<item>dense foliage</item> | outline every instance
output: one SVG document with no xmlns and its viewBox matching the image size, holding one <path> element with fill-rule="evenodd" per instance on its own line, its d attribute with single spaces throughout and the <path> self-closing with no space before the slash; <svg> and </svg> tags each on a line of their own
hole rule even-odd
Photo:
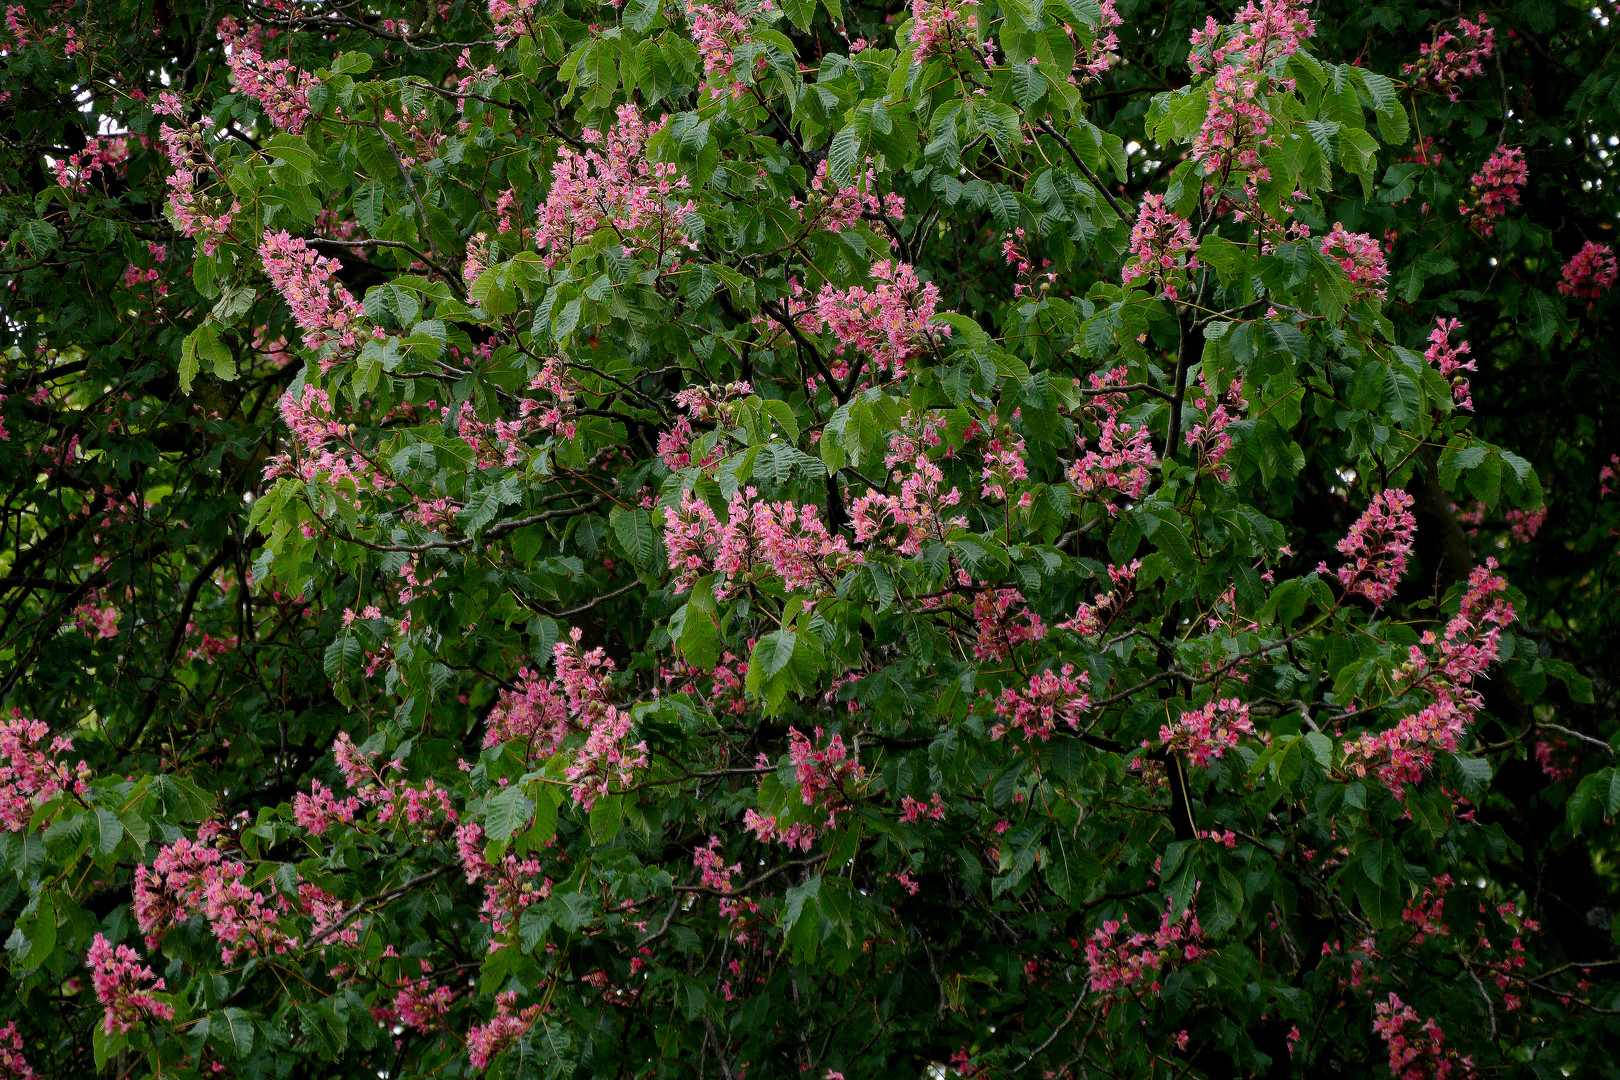
<svg viewBox="0 0 1620 1080">
<path fill-rule="evenodd" d="M 0 1076 L 903 1077 L 1616 1075 L 1620 586 L 1613 154 L 1620 141 L 1616 9 L 1525 0 L 1509 8 L 987 0 L 843 7 L 838 0 L 144 3 L 7 6 L 0 58 L 0 911 L 5 937 Z"/>
</svg>

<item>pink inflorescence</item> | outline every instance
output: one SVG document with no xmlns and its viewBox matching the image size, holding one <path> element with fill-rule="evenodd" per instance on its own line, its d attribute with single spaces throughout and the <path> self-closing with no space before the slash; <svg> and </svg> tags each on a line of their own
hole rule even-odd
<svg viewBox="0 0 1620 1080">
<path fill-rule="evenodd" d="M 1410 646 L 1407 662 L 1400 673 L 1413 689 L 1426 691 L 1433 700 L 1417 713 L 1403 717 L 1393 729 L 1363 735 L 1345 744 L 1346 767 L 1360 776 L 1372 772 L 1400 798 L 1406 786 L 1418 783 L 1431 766 L 1436 750 L 1457 751 L 1482 701 L 1471 685 L 1497 658 L 1501 631 L 1516 619 L 1512 604 L 1497 595 L 1508 588 L 1505 579 L 1495 573 L 1496 560 L 1489 559 L 1472 571 L 1457 614 L 1447 624 L 1442 636 L 1428 630 L 1417 645 Z"/>
<path fill-rule="evenodd" d="M 646 252 L 664 264 L 695 245 L 685 232 L 685 216 L 694 209 L 694 202 L 675 203 L 676 195 L 691 186 L 675 164 L 649 161 L 645 149 L 647 141 L 665 123 L 646 124 L 635 105 L 625 104 L 618 109 L 616 122 L 606 133 L 587 128 L 580 134 L 587 147 L 581 151 L 565 145 L 560 147 L 547 197 L 541 207 L 535 240 L 550 268 L 601 229 L 613 229 L 614 240 L 629 253 Z"/>
<path fill-rule="evenodd" d="M 1223 179 L 1235 172 L 1263 182 L 1270 174 L 1259 154 L 1276 143 L 1271 131 L 1274 120 L 1266 108 L 1265 97 L 1270 88 L 1292 89 L 1292 80 L 1274 78 L 1267 73 L 1275 61 L 1293 55 L 1316 30 L 1304 4 L 1285 0 L 1262 0 L 1258 5 L 1251 0 L 1237 15 L 1230 33 L 1223 36 L 1223 29 L 1211 16 L 1203 29 L 1192 32 L 1189 63 L 1195 74 L 1212 74 L 1206 116 L 1191 150 L 1207 176 Z"/>
<path fill-rule="evenodd" d="M 988 47 L 979 41 L 977 11 L 980 5 L 979 0 L 911 0 L 913 22 L 909 36 L 913 47 L 913 63 L 918 63 L 933 55 L 949 56 L 966 47 L 978 54 Z"/>
<path fill-rule="evenodd" d="M 531 1005 L 519 1011 L 516 1007 L 516 992 L 503 992 L 496 995 L 497 1014 L 489 1023 L 470 1027 L 466 1041 L 471 1065 L 474 1071 L 482 1071 L 488 1068 L 493 1059 L 527 1033 L 542 1011 L 541 1005 Z"/>
<path fill-rule="evenodd" d="M 1082 498 L 1098 498 L 1113 515 L 1118 512 L 1117 497 L 1133 500 L 1141 497 L 1149 482 L 1154 459 L 1146 425 L 1128 423 L 1120 418 L 1128 401 L 1125 393 L 1101 393 L 1094 398 L 1094 408 L 1101 414 L 1096 449 L 1085 450 L 1085 439 L 1080 442 L 1081 452 L 1067 473 L 1067 478 Z M 1124 385 L 1127 380 L 1127 369 L 1121 366 L 1104 373 L 1090 375 L 1091 388 L 1096 391 Z"/>
<path fill-rule="evenodd" d="M 234 18 L 228 17 L 218 23 L 217 34 L 227 50 L 227 63 L 239 90 L 262 105 L 273 125 L 294 134 L 301 132 L 310 115 L 308 94 L 315 81 L 310 75 L 297 69 L 286 59 L 268 61 L 260 51 L 265 31 L 255 25 L 243 33 Z"/>
<path fill-rule="evenodd" d="M 103 1031 L 107 1034 L 126 1032 L 151 1020 L 169 1020 L 175 1015 L 173 1006 L 157 998 L 153 992 L 166 990 L 166 983 L 148 966 L 142 965 L 140 955 L 126 945 L 115 946 L 97 932 L 85 960 L 91 969 L 93 986 L 99 1002 L 104 1006 Z"/>
<path fill-rule="evenodd" d="M 13 833 L 26 830 L 34 812 L 43 804 L 64 793 L 85 794 L 89 769 L 83 761 L 71 768 L 56 758 L 71 751 L 73 742 L 65 736 L 54 736 L 47 747 L 39 746 L 49 733 L 49 727 L 42 721 L 24 718 L 19 709 L 13 708 L 10 719 L 0 723 L 0 826 Z"/>
<path fill-rule="evenodd" d="M 851 551 L 845 537 L 833 535 L 821 520 L 819 508 L 813 504 L 799 505 L 789 501 L 771 503 L 761 499 L 753 487 L 738 490 L 729 504 L 727 522 L 722 526 L 708 504 L 690 492 L 683 492 L 680 506 L 665 509 L 668 568 L 676 573 L 676 588 L 687 588 L 705 574 L 716 573 L 715 596 L 725 598 L 748 581 L 775 579 L 791 591 L 804 591 L 814 596 L 832 593 L 844 572 L 862 561 L 859 554 Z"/>
<path fill-rule="evenodd" d="M 1350 279 L 1356 295 L 1373 297 L 1382 301 L 1385 295 L 1384 283 L 1388 274 L 1384 253 L 1377 241 L 1367 234 L 1348 232 L 1341 223 L 1335 222 L 1332 231 L 1320 241 L 1321 254 L 1336 261 Z"/>
<path fill-rule="evenodd" d="M 29 1065 L 23 1053 L 24 1047 L 23 1037 L 16 1029 L 15 1022 L 8 1022 L 4 1027 L 0 1027 L 0 1077 L 4 1080 L 35 1080 L 37 1074 Z"/>
<path fill-rule="evenodd" d="M 1388 1047 L 1388 1065 L 1393 1076 L 1405 1080 L 1460 1080 L 1476 1075 L 1472 1060 L 1469 1056 L 1459 1056 L 1445 1048 L 1443 1031 L 1435 1020 L 1429 1019 L 1409 1033 L 1406 1026 L 1419 1023 L 1419 1015 L 1391 991 L 1386 1001 L 1375 1003 L 1374 1030 Z"/>
<path fill-rule="evenodd" d="M 828 368 L 835 379 L 846 380 L 852 369 L 848 351 L 869 357 L 871 369 L 898 379 L 909 361 L 924 354 L 934 342 L 949 335 L 949 327 L 929 325 L 940 304 L 938 286 L 920 281 L 912 265 L 881 259 L 871 267 L 872 287 L 856 286 L 841 290 L 828 283 L 812 298 L 795 282 L 790 283 L 793 291 L 788 303 L 789 315 L 812 333 L 831 334 L 841 346 Z"/>
<path fill-rule="evenodd" d="M 308 349 L 319 350 L 329 343 L 336 343 L 339 352 L 350 352 L 358 348 L 365 315 L 358 301 L 344 286 L 333 280 L 340 264 L 334 259 L 319 256 L 304 240 L 292 237 L 285 231 L 265 231 L 258 251 L 272 284 L 288 303 L 299 326 L 304 331 L 303 342 Z"/>
<path fill-rule="evenodd" d="M 1235 748 L 1243 735 L 1252 734 L 1254 730 L 1247 705 L 1235 698 L 1213 700 L 1199 709 L 1183 712 L 1173 725 L 1160 725 L 1160 739 L 1167 749 L 1186 754 L 1194 765 L 1205 768 L 1214 760 L 1223 757 L 1227 750 Z"/>
<path fill-rule="evenodd" d="M 1460 330 L 1461 326 L 1459 320 L 1440 317 L 1429 336 L 1430 344 L 1425 353 L 1425 360 L 1436 366 L 1451 387 L 1455 403 L 1462 408 L 1472 411 L 1473 405 L 1469 380 L 1459 372 L 1476 370 L 1474 360 L 1462 361 L 1462 357 L 1471 351 L 1469 343 L 1464 340 L 1453 344 L 1450 339 L 1451 334 Z"/>
<path fill-rule="evenodd" d="M 1437 28 L 1432 42 L 1419 45 L 1420 59 L 1415 63 L 1403 63 L 1403 73 L 1417 75 L 1418 81 L 1431 83 L 1452 101 L 1458 101 L 1460 93 L 1458 84 L 1483 74 L 1482 61 L 1491 57 L 1494 50 L 1494 30 L 1487 26 L 1487 16 L 1480 14 L 1476 23 L 1460 18 L 1457 25 L 1461 35 Z"/>
<path fill-rule="evenodd" d="M 750 22 L 735 0 L 720 0 L 713 4 L 690 4 L 687 15 L 691 36 L 704 65 L 704 80 L 698 88 L 700 95 L 706 92 L 714 98 L 725 96 L 740 98 L 746 91 L 746 85 L 736 70 L 735 50 L 749 39 Z"/>
<path fill-rule="evenodd" d="M 1157 973 L 1162 969 L 1196 961 L 1204 954 L 1203 933 L 1195 913 L 1189 908 L 1174 920 L 1168 908 L 1162 916 L 1160 926 L 1153 934 L 1128 932 L 1128 920 L 1106 920 L 1087 940 L 1085 949 L 1091 990 L 1099 994 L 1111 995 L 1118 991 L 1158 993 Z M 1115 1002 L 1112 998 L 1102 1003 L 1104 1015 L 1111 1010 Z"/>
<path fill-rule="evenodd" d="M 1077 674 L 1073 664 L 1065 664 L 1058 670 L 1049 669 L 1033 676 L 1025 687 L 1006 687 L 993 705 L 998 721 L 991 729 L 992 738 L 1000 738 L 1015 728 L 1029 739 L 1049 740 L 1060 719 L 1072 730 L 1077 728 L 1081 717 L 1089 708 L 1089 672 L 1082 671 Z"/>
<path fill-rule="evenodd" d="M 1407 492 L 1397 489 L 1387 489 L 1377 495 L 1353 525 L 1347 536 L 1338 542 L 1337 551 L 1353 560 L 1338 570 L 1337 576 L 1347 595 L 1364 595 L 1376 605 L 1381 605 L 1393 596 L 1411 553 L 1416 521 L 1410 510 L 1414 500 Z M 1318 572 L 1327 572 L 1326 563 L 1318 566 Z"/>
<path fill-rule="evenodd" d="M 1559 291 L 1566 295 L 1595 300 L 1615 284 L 1620 271 L 1614 250 L 1610 246 L 1587 241 L 1580 250 L 1562 269 Z"/>
<path fill-rule="evenodd" d="M 1126 285 L 1142 277 L 1157 285 L 1166 298 L 1173 300 L 1178 297 L 1178 279 L 1172 275 L 1189 268 L 1187 254 L 1193 247 L 1191 224 L 1168 209 L 1162 196 L 1148 193 L 1143 198 L 1130 240 L 1130 252 L 1137 258 L 1125 266 L 1121 279 Z"/>
<path fill-rule="evenodd" d="M 1510 208 L 1519 204 L 1522 188 L 1529 178 L 1522 148 L 1498 146 L 1479 171 L 1470 178 L 1475 202 L 1461 206 L 1460 213 L 1466 217 L 1471 216 L 1484 234 L 1489 235 L 1494 229 L 1495 220 L 1505 216 Z"/>
</svg>

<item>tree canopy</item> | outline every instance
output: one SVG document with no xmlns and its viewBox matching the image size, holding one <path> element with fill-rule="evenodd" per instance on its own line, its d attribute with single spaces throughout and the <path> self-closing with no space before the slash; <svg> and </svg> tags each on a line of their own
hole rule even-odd
<svg viewBox="0 0 1620 1080">
<path fill-rule="evenodd" d="M 1610 1076 L 1620 1069 L 1620 833 L 1620 551 L 1615 154 L 1620 151 L 1620 13 L 1611 2 L 1495 6 L 1110 0 L 293 2 L 69 1 L 8 6 L 0 39 L 0 705 L 0 1076 L 653 1078 Z"/>
</svg>

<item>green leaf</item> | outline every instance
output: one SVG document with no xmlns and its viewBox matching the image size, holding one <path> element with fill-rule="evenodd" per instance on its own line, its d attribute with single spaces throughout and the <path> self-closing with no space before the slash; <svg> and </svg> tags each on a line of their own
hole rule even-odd
<svg viewBox="0 0 1620 1080">
<path fill-rule="evenodd" d="M 302 179 L 307 182 L 313 179 L 315 156 L 305 139 L 299 136 L 281 132 L 264 143 L 264 150 L 277 160 L 297 172 Z"/>
<path fill-rule="evenodd" d="M 610 523 L 618 540 L 625 552 L 638 567 L 649 567 L 652 563 L 657 541 L 649 511 L 638 508 L 629 509 L 615 505 L 610 513 Z"/>
<path fill-rule="evenodd" d="M 791 630 L 778 630 L 760 639 L 755 647 L 751 664 L 758 664 L 764 678 L 771 679 L 785 669 L 791 660 L 797 644 L 797 634 Z"/>
<path fill-rule="evenodd" d="M 209 1038 L 217 1045 L 230 1050 L 236 1058 L 244 1058 L 251 1055 L 254 1041 L 254 1028 L 250 1014 L 238 1007 L 229 1007 L 209 1015 Z"/>
<path fill-rule="evenodd" d="M 116 813 L 107 807 L 96 807 L 91 819 L 93 843 L 97 853 L 104 856 L 112 854 L 118 847 L 125 834 L 124 826 Z"/>
<path fill-rule="evenodd" d="M 504 843 L 528 823 L 534 804 L 517 784 L 502 789 L 489 799 L 485 819 L 485 835 L 491 842 Z"/>
</svg>

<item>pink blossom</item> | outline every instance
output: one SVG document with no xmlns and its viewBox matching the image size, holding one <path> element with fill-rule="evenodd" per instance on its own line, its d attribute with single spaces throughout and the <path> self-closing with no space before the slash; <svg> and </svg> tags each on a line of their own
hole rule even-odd
<svg viewBox="0 0 1620 1080">
<path fill-rule="evenodd" d="M 987 46 L 979 41 L 977 11 L 980 5 L 979 0 L 912 0 L 911 9 L 913 20 L 909 37 L 913 48 L 913 63 L 920 63 L 931 55 L 950 56 L 964 48 L 980 54 Z"/>
<path fill-rule="evenodd" d="M 293 811 L 295 822 L 315 836 L 321 836 L 335 824 L 352 822 L 360 806 L 359 799 L 351 797 L 339 801 L 330 789 L 314 780 L 309 794 L 301 792 L 295 796 Z"/>
<path fill-rule="evenodd" d="M 1172 300 L 1179 296 L 1178 278 L 1170 276 L 1188 269 L 1187 254 L 1194 248 L 1190 222 L 1167 209 L 1163 196 L 1149 193 L 1143 197 L 1130 240 L 1130 251 L 1137 259 L 1127 264 L 1122 273 L 1122 281 L 1127 285 L 1139 278 L 1146 278 L 1152 283 L 1156 283 L 1165 297 Z"/>
<path fill-rule="evenodd" d="M 235 19 L 227 16 L 216 27 L 220 41 L 226 46 L 227 63 L 238 89 L 261 104 L 273 125 L 294 134 L 301 132 L 309 117 L 308 93 L 314 82 L 312 76 L 297 69 L 286 59 L 270 61 L 262 55 L 263 30 L 253 25 L 245 32 L 240 31 Z"/>
<path fill-rule="evenodd" d="M 1415 63 L 1402 64 L 1403 73 L 1416 75 L 1419 82 L 1427 81 L 1446 94 L 1451 101 L 1458 101 L 1460 94 L 1458 83 L 1483 75 L 1482 61 L 1491 57 L 1494 50 L 1494 30 L 1487 26 L 1487 16 L 1480 14 L 1476 23 L 1471 23 L 1466 19 L 1459 19 L 1458 24 L 1462 37 L 1437 27 L 1432 42 L 1419 45 L 1420 59 Z"/>
<path fill-rule="evenodd" d="M 348 289 L 333 280 L 340 265 L 337 260 L 320 256 L 303 240 L 293 238 L 285 231 L 265 231 L 258 251 L 272 284 L 291 307 L 295 320 L 304 332 L 303 340 L 306 347 L 317 352 L 334 341 L 339 351 L 346 353 L 358 349 L 365 319 L 364 311 Z"/>
<path fill-rule="evenodd" d="M 1072 730 L 1078 728 L 1080 718 L 1090 707 L 1089 672 L 1082 671 L 1076 677 L 1074 664 L 1065 664 L 1058 670 L 1048 669 L 1032 677 L 1025 688 L 1006 687 L 992 707 L 999 721 L 991 729 L 992 738 L 1000 738 L 1016 727 L 1027 739 L 1049 740 L 1060 719 Z"/>
<path fill-rule="evenodd" d="M 4 1027 L 0 1027 L 0 1076 L 7 1080 L 35 1080 L 37 1074 L 29 1065 L 23 1053 L 24 1045 L 23 1037 L 16 1029 L 15 1022 L 7 1022 Z"/>
<path fill-rule="evenodd" d="M 694 245 L 685 232 L 685 218 L 696 206 L 690 200 L 677 204 L 675 197 L 691 185 L 675 164 L 650 162 L 644 150 L 648 139 L 664 126 L 664 119 L 648 126 L 634 105 L 626 104 L 618 108 L 617 121 L 606 133 L 586 128 L 581 137 L 588 147 L 582 152 L 566 145 L 560 147 L 546 199 L 540 210 L 535 240 L 550 268 L 601 229 L 612 229 L 613 239 L 629 253 L 647 253 L 662 267 Z"/>
<path fill-rule="evenodd" d="M 1434 1019 L 1425 1020 L 1415 1031 L 1408 1033 L 1406 1025 L 1417 1024 L 1420 1018 L 1413 1008 L 1404 1004 L 1396 993 L 1391 992 L 1386 1001 L 1375 1003 L 1374 1031 L 1385 1043 L 1388 1049 L 1388 1064 L 1392 1075 L 1400 1080 L 1462 1080 L 1476 1075 L 1471 1057 L 1458 1055 L 1444 1047 L 1444 1034 Z"/>
<path fill-rule="evenodd" d="M 1123 393 L 1104 393 L 1094 398 L 1093 409 L 1102 412 L 1096 450 L 1086 450 L 1067 471 L 1068 479 L 1082 498 L 1098 497 L 1112 515 L 1118 512 L 1116 495 L 1133 500 L 1145 493 L 1155 461 L 1146 426 L 1122 421 L 1122 415 L 1127 399 Z M 1090 376 L 1092 390 L 1102 390 L 1124 384 L 1127 378 L 1126 368 L 1121 366 L 1107 372 Z"/>
<path fill-rule="evenodd" d="M 1118 991 L 1158 993 L 1157 973 L 1162 969 L 1196 961 L 1205 953 L 1201 943 L 1203 934 L 1195 913 L 1189 907 L 1174 921 L 1168 908 L 1154 934 L 1126 932 L 1127 920 L 1106 920 L 1087 940 L 1085 949 L 1091 989 L 1094 993 L 1112 995 Z M 1102 1004 L 1104 1015 L 1111 1010 L 1115 1002 L 1111 998 Z"/>
<path fill-rule="evenodd" d="M 1303 5 L 1289 0 L 1250 0 L 1237 16 L 1228 34 L 1211 16 L 1203 29 L 1192 32 L 1189 63 L 1195 74 L 1211 74 L 1206 116 L 1192 146 L 1192 157 L 1202 165 L 1205 175 L 1222 181 L 1234 171 L 1263 182 L 1270 172 L 1261 162 L 1260 152 L 1276 144 L 1271 131 L 1274 121 L 1263 102 L 1274 81 L 1268 71 L 1275 61 L 1291 56 L 1316 30 Z M 1291 80 L 1276 80 L 1279 88 L 1292 89 Z"/>
<path fill-rule="evenodd" d="M 810 333 L 832 335 L 840 348 L 828 366 L 833 378 L 846 381 L 853 369 L 847 353 L 852 352 L 869 358 L 873 372 L 895 378 L 903 374 L 908 362 L 926 353 L 935 342 L 949 335 L 949 327 L 929 325 L 938 308 L 940 296 L 936 285 L 922 282 L 911 265 L 883 259 L 873 264 L 870 274 L 874 287 L 854 286 L 841 290 L 827 282 L 812 300 L 794 280 L 788 304 L 788 316 Z"/>
<path fill-rule="evenodd" d="M 1377 241 L 1367 234 L 1348 232 L 1341 223 L 1335 222 L 1332 231 L 1321 240 L 1320 253 L 1336 261 L 1351 281 L 1353 292 L 1357 297 L 1370 297 L 1382 300 L 1385 295 L 1384 283 L 1388 274 L 1383 251 Z"/>
<path fill-rule="evenodd" d="M 150 967 L 141 964 L 139 954 L 127 946 L 113 944 L 98 932 L 94 938 L 86 959 L 87 966 L 92 969 L 92 980 L 97 999 L 104 1007 L 103 1032 L 109 1035 L 116 1031 L 126 1032 L 151 1020 L 169 1020 L 175 1015 L 173 1006 L 157 998 L 153 992 L 166 990 L 166 984 Z"/>
<path fill-rule="evenodd" d="M 1562 294 L 1593 300 L 1597 299 L 1614 284 L 1620 274 L 1620 268 L 1612 247 L 1587 240 L 1580 251 L 1562 268 L 1559 290 Z"/>
<path fill-rule="evenodd" d="M 19 709 L 13 708 L 10 719 L 0 724 L 0 824 L 9 832 L 26 831 L 34 813 L 40 806 L 64 794 L 84 795 L 88 789 L 89 768 L 82 760 L 73 769 L 56 757 L 71 752 L 73 742 L 66 736 L 53 736 L 47 748 L 39 746 L 50 732 L 45 722 L 23 718 Z"/>
<path fill-rule="evenodd" d="M 1201 768 L 1224 756 L 1225 751 L 1237 747 L 1241 736 L 1253 733 L 1253 726 L 1247 705 L 1234 698 L 1213 700 L 1199 709 L 1183 712 L 1173 725 L 1160 725 L 1160 740 L 1169 750 L 1187 754 L 1193 764 Z"/>
<path fill-rule="evenodd" d="M 1498 146 L 1479 171 L 1470 179 L 1475 202 L 1461 206 L 1460 213 L 1466 217 L 1471 215 L 1486 236 L 1494 230 L 1494 221 L 1506 215 L 1510 207 L 1519 205 L 1521 190 L 1529 176 L 1522 149 L 1514 147 Z"/>
<path fill-rule="evenodd" d="M 732 889 L 731 878 L 742 871 L 741 863 L 726 866 L 720 854 L 721 841 L 715 836 L 711 836 L 707 845 L 694 849 L 694 864 L 701 873 L 701 885 L 722 893 L 729 893 Z"/>
<path fill-rule="evenodd" d="M 458 856 L 468 884 L 483 882 L 485 897 L 481 908 L 480 921 L 491 927 L 490 952 L 498 950 L 503 944 L 500 938 L 512 929 L 523 911 L 530 906 L 551 896 L 552 880 L 544 876 L 541 861 L 533 858 L 520 859 L 516 854 L 507 853 L 498 864 L 491 864 L 484 858 L 484 830 L 478 823 L 466 822 L 456 829 Z"/>
<path fill-rule="evenodd" d="M 1475 362 L 1471 360 L 1464 362 L 1459 358 L 1471 352 L 1469 342 L 1462 341 L 1452 345 L 1449 335 L 1460 330 L 1461 325 L 1458 320 L 1439 317 L 1429 336 L 1430 345 L 1425 353 L 1425 359 L 1436 367 L 1451 386 L 1454 399 L 1459 407 L 1472 411 L 1471 389 L 1468 379 L 1457 373 L 1476 370 Z"/>
<path fill-rule="evenodd" d="M 1337 551 L 1353 560 L 1336 573 L 1346 595 L 1364 595 L 1378 607 L 1393 596 L 1406 567 L 1417 522 L 1409 510 L 1415 500 L 1405 490 L 1387 489 L 1377 495 L 1353 525 L 1347 536 L 1337 543 Z M 1318 572 L 1326 572 L 1326 564 L 1321 564 Z"/>
<path fill-rule="evenodd" d="M 466 1039 L 471 1067 L 475 1071 L 482 1071 L 488 1068 L 493 1059 L 527 1033 L 542 1011 L 541 1005 L 531 1005 L 520 1011 L 516 1009 L 516 992 L 510 991 L 496 994 L 496 1016 L 489 1023 L 470 1027 Z"/>
<path fill-rule="evenodd" d="M 1043 640 L 1048 632 L 1040 617 L 1025 604 L 1015 615 L 1014 606 L 1023 604 L 1023 595 L 1016 588 L 1002 588 L 978 593 L 974 598 L 973 615 L 977 628 L 977 638 L 974 649 L 974 658 L 982 660 L 1004 660 L 1011 656 L 1014 648 L 1021 643 Z"/>
<path fill-rule="evenodd" d="M 1233 444 L 1229 429 L 1243 409 L 1249 406 L 1243 395 L 1242 379 L 1234 379 L 1228 386 L 1225 394 L 1218 398 L 1209 387 L 1201 369 L 1197 378 L 1197 390 L 1192 399 L 1193 406 L 1204 413 L 1204 421 L 1191 426 L 1185 436 L 1188 446 L 1193 448 L 1217 480 L 1223 483 L 1229 479 L 1231 468 L 1223 463 Z"/>
<path fill-rule="evenodd" d="M 1360 776 L 1372 772 L 1400 798 L 1406 786 L 1419 782 L 1431 766 L 1436 750 L 1457 751 L 1481 702 L 1471 685 L 1497 658 L 1501 631 L 1516 619 L 1512 604 L 1496 595 L 1508 588 L 1505 579 L 1495 573 L 1496 561 L 1490 558 L 1471 572 L 1457 615 L 1450 619 L 1442 635 L 1426 631 L 1419 645 L 1410 646 L 1408 661 L 1400 673 L 1413 689 L 1427 691 L 1433 700 L 1416 713 L 1403 717 L 1394 728 L 1361 736 L 1345 744 L 1346 767 Z"/>
</svg>

